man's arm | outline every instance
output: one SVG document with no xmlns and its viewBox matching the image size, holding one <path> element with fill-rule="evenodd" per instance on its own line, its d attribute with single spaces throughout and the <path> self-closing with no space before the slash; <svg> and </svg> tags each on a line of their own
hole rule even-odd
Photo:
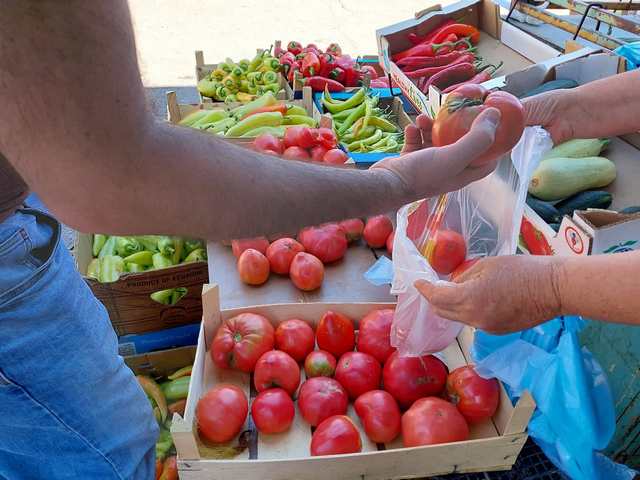
<svg viewBox="0 0 640 480">
<path fill-rule="evenodd" d="M 480 170 L 466 168 L 473 158 L 491 146 L 499 116 L 495 110 L 476 121 L 477 128 L 454 146 L 417 151 L 385 163 L 386 168 L 358 171 L 282 160 L 239 148 L 205 133 L 155 122 L 147 110 L 136 59 L 135 44 L 126 2 L 41 1 L 3 2 L 0 18 L 0 149 L 29 185 L 61 220 L 80 230 L 116 233 L 152 233 L 185 234 L 211 239 L 247 236 L 291 229 L 328 220 L 388 211 L 406 202 L 460 186 L 486 175 L 496 165 Z"/>
<path fill-rule="evenodd" d="M 535 96 L 524 100 L 528 125 L 541 125 L 550 131 L 556 144 L 572 138 L 594 138 L 620 135 L 640 131 L 640 94 L 640 69 L 598 80 L 573 89 L 565 90 L 557 90 Z"/>
</svg>

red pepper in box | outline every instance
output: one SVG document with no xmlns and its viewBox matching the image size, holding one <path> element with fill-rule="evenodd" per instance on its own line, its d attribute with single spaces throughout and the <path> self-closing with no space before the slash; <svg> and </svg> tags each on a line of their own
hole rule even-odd
<svg viewBox="0 0 640 480">
<path fill-rule="evenodd" d="M 428 77 L 448 68 L 454 65 L 462 63 L 473 63 L 475 60 L 475 55 L 472 53 L 467 53 L 454 57 L 455 56 L 449 57 L 449 55 L 446 56 L 453 59 L 447 63 L 443 65 L 423 68 L 409 72 L 405 72 L 406 76 L 413 79 L 417 78 Z"/>
<path fill-rule="evenodd" d="M 452 85 L 443 90 L 443 93 L 449 93 L 463 85 L 472 84 L 480 84 L 485 82 L 491 79 L 493 74 L 502 66 L 503 62 L 502 62 L 497 66 L 490 65 L 489 67 L 494 69 L 492 71 L 484 70 L 479 72 L 473 77 L 469 80 Z"/>
<path fill-rule="evenodd" d="M 439 51 L 445 47 L 449 47 L 454 48 L 461 44 L 465 44 L 468 48 L 472 47 L 468 39 L 464 38 L 452 44 L 448 43 L 433 43 L 421 44 L 410 48 L 402 52 L 400 52 L 392 56 L 393 61 L 398 61 L 404 58 L 412 56 L 436 56 Z"/>
<path fill-rule="evenodd" d="M 342 51 L 340 46 L 336 43 L 332 43 L 327 47 L 326 52 L 327 53 L 337 56 L 341 56 L 342 55 Z"/>
<path fill-rule="evenodd" d="M 436 35 L 444 28 L 455 23 L 453 20 L 449 19 L 443 22 L 426 34 L 427 35 L 419 36 L 417 34 L 413 33 L 408 34 L 409 41 L 416 45 L 423 43 L 431 42 Z"/>
<path fill-rule="evenodd" d="M 457 50 L 446 54 L 440 54 L 436 56 L 415 56 L 403 58 L 396 63 L 403 70 L 408 67 L 414 67 L 423 68 L 441 66 L 446 65 L 463 55 L 470 53 L 470 50 L 458 51 Z"/>
<path fill-rule="evenodd" d="M 553 250 L 542 233 L 528 220 L 523 217 L 520 231 L 521 237 L 531 255 L 553 255 Z"/>
<path fill-rule="evenodd" d="M 478 44 L 480 37 L 480 33 L 477 28 L 473 26 L 464 24 L 452 24 L 442 29 L 432 40 L 435 44 L 446 40 L 447 36 L 453 34 L 457 36 L 458 38 L 463 37 L 469 37 L 472 44 Z"/>
<path fill-rule="evenodd" d="M 288 43 L 287 50 L 290 52 L 294 55 L 299 55 L 302 51 L 302 46 L 299 42 L 295 41 L 291 41 Z"/>
<path fill-rule="evenodd" d="M 370 79 L 377 79 L 378 75 L 374 67 L 370 65 L 364 65 L 361 67 L 361 71 L 364 75 L 368 75 Z"/>
<path fill-rule="evenodd" d="M 436 55 L 442 55 L 447 54 L 457 49 L 461 44 L 456 45 L 456 42 L 460 39 L 454 34 L 450 34 L 444 39 L 444 43 L 452 44 L 450 45 L 446 45 L 440 49 L 438 51 Z"/>
<path fill-rule="evenodd" d="M 328 77 L 331 71 L 335 68 L 336 64 L 335 63 L 335 59 L 334 55 L 327 53 L 321 53 L 319 56 L 320 68 L 318 74 L 324 77 Z"/>
<path fill-rule="evenodd" d="M 292 86 L 297 72 L 299 74 L 300 71 L 298 66 L 296 65 L 298 64 L 294 64 L 289 70 L 287 77 L 288 82 L 289 82 Z"/>
<path fill-rule="evenodd" d="M 321 52 L 315 44 L 309 44 L 304 48 L 302 49 L 302 53 L 313 53 L 317 55 L 319 55 Z"/>
<path fill-rule="evenodd" d="M 340 67 L 336 67 L 326 76 L 329 78 L 336 81 L 341 83 L 344 84 L 345 82 L 346 75 L 344 70 Z"/>
<path fill-rule="evenodd" d="M 305 86 L 310 86 L 313 91 L 322 91 L 326 88 L 331 92 L 337 92 L 344 91 L 344 85 L 334 80 L 318 76 L 314 76 L 305 79 Z"/>
<path fill-rule="evenodd" d="M 433 75 L 425 82 L 424 86 L 420 87 L 424 94 L 428 94 L 429 85 L 433 85 L 441 90 L 446 88 L 451 85 L 471 79 L 477 72 L 475 66 L 471 63 L 464 62 L 451 66 Z"/>
<path fill-rule="evenodd" d="M 362 78 L 362 72 L 356 68 L 355 65 L 345 71 L 345 78 L 344 85 L 348 87 L 355 87 L 360 85 Z"/>
<path fill-rule="evenodd" d="M 307 52 L 304 56 L 302 60 L 302 73 L 304 77 L 310 77 L 315 75 L 319 73 L 320 69 L 320 61 L 318 57 L 315 53 L 311 52 Z"/>
<path fill-rule="evenodd" d="M 297 63 L 295 56 L 290 52 L 287 51 L 280 56 L 279 60 L 281 65 L 290 67 L 295 64 Z"/>
</svg>

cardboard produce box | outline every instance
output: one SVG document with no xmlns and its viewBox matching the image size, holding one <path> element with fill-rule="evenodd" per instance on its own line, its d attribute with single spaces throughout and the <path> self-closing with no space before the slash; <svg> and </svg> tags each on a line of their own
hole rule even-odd
<svg viewBox="0 0 640 480">
<path fill-rule="evenodd" d="M 394 304 L 364 303 L 343 303 L 277 304 L 227 310 L 220 310 L 217 286 L 209 285 L 204 288 L 203 298 L 204 314 L 184 418 L 174 415 L 171 431 L 177 449 L 180 479 L 291 479 L 302 480 L 330 478 L 334 480 L 410 478 L 444 474 L 511 469 L 527 438 L 526 427 L 536 405 L 526 391 L 514 407 L 505 391 L 501 387 L 500 406 L 492 419 L 471 426 L 471 440 L 444 444 L 403 449 L 400 438 L 382 447 L 371 442 L 366 436 L 352 406 L 347 411 L 361 433 L 362 453 L 316 457 L 308 455 L 312 429 L 303 420 L 298 411 L 291 427 L 287 432 L 275 435 L 263 435 L 256 431 L 252 421 L 248 420 L 243 430 L 251 430 L 251 435 L 241 434 L 245 440 L 249 438 L 249 446 L 232 459 L 218 460 L 205 458 L 197 433 L 195 410 L 198 400 L 213 386 L 222 382 L 235 384 L 244 390 L 248 398 L 254 399 L 255 393 L 250 387 L 250 375 L 242 372 L 218 369 L 213 366 L 208 347 L 221 321 L 243 312 L 254 312 L 266 316 L 274 325 L 286 319 L 298 318 L 315 325 L 323 314 L 330 309 L 344 314 L 357 321 L 373 309 L 393 307 Z M 452 345 L 442 352 L 445 363 L 452 369 L 472 361 L 469 352 L 474 333 L 467 327 Z M 230 445 L 239 443 L 237 438 Z"/>
<path fill-rule="evenodd" d="M 137 355 L 127 356 L 123 359 L 127 365 L 137 375 L 146 375 L 155 378 L 168 376 L 180 368 L 193 364 L 196 353 L 196 345 L 188 346 Z"/>
</svg>

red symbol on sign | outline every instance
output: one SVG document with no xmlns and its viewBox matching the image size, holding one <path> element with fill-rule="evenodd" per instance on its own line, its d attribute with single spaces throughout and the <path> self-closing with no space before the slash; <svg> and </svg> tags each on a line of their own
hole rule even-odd
<svg viewBox="0 0 640 480">
<path fill-rule="evenodd" d="M 581 254 L 584 250 L 584 244 L 582 239 L 579 233 L 572 227 L 567 227 L 565 231 L 565 239 L 569 247 L 573 252 L 577 254 Z"/>
</svg>

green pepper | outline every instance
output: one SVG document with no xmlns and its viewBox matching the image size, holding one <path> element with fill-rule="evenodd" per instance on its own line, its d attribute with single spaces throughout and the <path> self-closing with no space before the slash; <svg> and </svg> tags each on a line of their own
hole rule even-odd
<svg viewBox="0 0 640 480">
<path fill-rule="evenodd" d="M 221 110 L 203 110 L 207 113 L 199 120 L 190 125 L 194 128 L 198 128 L 203 125 L 221 120 L 228 117 L 229 113 L 224 110 L 220 109 Z"/>
<path fill-rule="evenodd" d="M 204 244 L 201 240 L 197 239 L 186 238 L 185 241 L 184 246 L 183 255 L 185 258 L 193 251 L 197 249 L 201 249 L 204 248 Z"/>
<path fill-rule="evenodd" d="M 234 65 L 233 64 L 232 62 L 231 64 L 224 62 L 220 63 L 217 67 L 228 73 L 230 73 L 232 70 Z"/>
<path fill-rule="evenodd" d="M 249 68 L 250 64 L 250 60 L 246 59 L 243 59 L 238 62 L 238 66 L 241 68 L 246 72 Z"/>
<path fill-rule="evenodd" d="M 200 80 L 197 85 L 197 89 L 201 95 L 206 97 L 215 98 L 217 89 L 219 85 L 218 81 L 213 81 L 206 77 Z"/>
<path fill-rule="evenodd" d="M 99 280 L 100 276 L 101 264 L 101 260 L 98 258 L 94 258 L 89 264 L 87 268 L 87 271 L 86 276 L 90 278 L 92 278 L 96 280 Z"/>
<path fill-rule="evenodd" d="M 173 264 L 179 264 L 182 256 L 184 245 L 184 239 L 181 237 L 174 236 L 173 239 L 174 251 L 171 257 Z"/>
<path fill-rule="evenodd" d="M 144 251 L 137 252 L 126 257 L 124 259 L 125 264 L 133 263 L 142 266 L 146 267 L 154 265 L 153 264 L 152 256 L 153 258 L 153 252 L 148 250 L 142 250 Z"/>
<path fill-rule="evenodd" d="M 178 122 L 178 125 L 185 126 L 191 126 L 200 120 L 204 117 L 209 114 L 209 110 L 200 110 L 200 109 L 192 112 L 183 118 Z"/>
<path fill-rule="evenodd" d="M 212 126 L 205 131 L 212 133 L 223 133 L 233 126 L 237 123 L 235 119 L 231 117 L 229 117 L 213 124 Z"/>
<path fill-rule="evenodd" d="M 381 117 L 375 116 L 370 118 L 368 123 L 372 126 L 379 128 L 383 130 L 383 132 L 398 132 L 398 127 L 391 122 Z"/>
<path fill-rule="evenodd" d="M 377 151 L 381 152 L 387 152 L 391 153 L 399 151 L 399 147 L 400 147 L 399 143 L 393 138 L 389 138 L 387 142 L 387 146 L 381 149 Z"/>
<path fill-rule="evenodd" d="M 158 251 L 165 256 L 169 257 L 175 252 L 174 238 L 169 236 L 159 236 L 158 241 Z"/>
<path fill-rule="evenodd" d="M 240 82 L 240 90 L 244 92 L 246 92 L 248 89 L 250 85 L 249 81 L 245 79 L 241 79 Z"/>
<path fill-rule="evenodd" d="M 262 62 L 262 66 L 263 66 L 272 71 L 276 70 L 275 71 L 279 70 L 280 66 L 278 59 L 271 57 L 265 57 Z"/>
<path fill-rule="evenodd" d="M 171 258 L 163 255 L 163 254 L 158 252 L 153 254 L 152 258 L 153 268 L 158 269 L 165 268 L 173 266 Z"/>
<path fill-rule="evenodd" d="M 287 108 L 286 115 L 308 115 L 308 113 L 306 109 L 298 105 L 289 105 L 288 103 Z"/>
<path fill-rule="evenodd" d="M 269 106 L 274 104 L 278 102 L 273 94 L 267 94 L 252 101 L 238 107 L 232 110 L 233 116 L 239 119 L 245 117 L 247 113 L 248 113 L 260 108 Z"/>
<path fill-rule="evenodd" d="M 98 258 L 103 258 L 104 256 L 111 255 L 115 255 L 116 245 L 116 237 L 112 236 L 108 238 L 98 254 Z"/>
<path fill-rule="evenodd" d="M 278 82 L 278 77 L 277 73 L 272 71 L 267 71 L 269 72 L 264 72 L 262 79 L 263 83 L 267 84 L 276 83 Z"/>
<path fill-rule="evenodd" d="M 263 57 L 263 52 L 258 52 L 254 58 L 253 58 L 249 64 L 248 71 L 251 72 L 255 71 L 257 69 L 261 66 Z"/>
<path fill-rule="evenodd" d="M 283 137 L 286 132 L 286 127 L 282 126 L 262 126 L 251 130 L 240 136 L 240 138 L 254 138 L 262 134 L 268 133 L 273 135 L 277 137 Z"/>
<path fill-rule="evenodd" d="M 236 66 L 232 69 L 231 74 L 232 76 L 238 78 L 239 78 L 244 74 L 244 70 L 239 66 Z"/>
<path fill-rule="evenodd" d="M 128 272 L 132 273 L 136 273 L 144 271 L 144 267 L 136 263 L 130 263 L 126 264 L 125 262 L 125 271 Z"/>
<path fill-rule="evenodd" d="M 241 136 L 249 131 L 262 126 L 278 126 L 282 124 L 283 117 L 280 112 L 262 112 L 250 116 L 239 122 L 227 131 L 226 136 L 231 137 L 237 137 Z"/>
<path fill-rule="evenodd" d="M 317 127 L 317 121 L 310 117 L 306 115 L 287 115 L 283 117 L 283 125 L 307 125 L 314 128 Z"/>
<path fill-rule="evenodd" d="M 108 283 L 117 281 L 122 273 L 124 272 L 124 264 L 123 260 L 120 256 L 110 255 L 105 255 L 101 260 L 99 279 L 100 283 Z"/>
<path fill-rule="evenodd" d="M 184 287 L 178 287 L 174 289 L 173 290 L 170 300 L 170 305 L 174 305 L 178 303 L 180 299 L 186 295 L 188 290 Z"/>
<path fill-rule="evenodd" d="M 141 236 L 135 236 L 136 240 L 142 245 L 144 250 L 148 250 L 154 252 L 158 250 L 158 241 L 160 237 L 156 235 L 143 235 Z"/>
<path fill-rule="evenodd" d="M 346 145 L 348 150 L 351 151 L 356 148 L 362 149 L 366 145 L 370 145 L 374 144 L 382 139 L 383 133 L 381 129 L 376 129 L 374 133 L 370 136 L 353 142 Z"/>
<path fill-rule="evenodd" d="M 235 103 L 238 101 L 236 95 L 234 94 L 230 94 L 225 98 L 224 103 L 228 104 Z"/>
<path fill-rule="evenodd" d="M 166 289 L 160 291 L 154 292 L 150 294 L 150 298 L 158 303 L 165 305 L 171 305 L 171 298 L 173 293 L 173 289 Z"/>
<path fill-rule="evenodd" d="M 265 84 L 262 88 L 264 93 L 270 92 L 274 94 L 276 94 L 280 91 L 281 87 L 278 83 L 268 83 L 270 84 Z"/>
<path fill-rule="evenodd" d="M 335 122 L 340 121 L 344 121 L 354 110 L 358 108 L 357 106 L 331 115 L 331 116 L 334 121 Z"/>
<path fill-rule="evenodd" d="M 183 376 L 171 381 L 162 383 L 160 386 L 166 400 L 170 403 L 174 402 L 181 399 L 186 398 L 188 394 L 189 385 L 190 381 L 190 376 Z"/>
<path fill-rule="evenodd" d="M 102 249 L 107 240 L 108 236 L 101 234 L 94 234 L 93 236 L 92 251 L 94 257 L 97 257 Z"/>
<path fill-rule="evenodd" d="M 206 251 L 202 248 L 197 248 L 199 249 L 194 250 L 188 254 L 185 258 L 183 262 L 188 263 L 200 261 L 206 261 L 207 259 L 207 255 Z"/>
<path fill-rule="evenodd" d="M 329 101 L 323 96 L 322 101 L 323 105 L 329 112 L 333 114 L 356 107 L 364 101 L 365 101 L 365 89 L 361 88 L 356 93 L 346 100 L 342 102 L 338 103 L 337 102 L 333 103 Z"/>
<path fill-rule="evenodd" d="M 258 90 L 256 86 L 252 85 L 250 85 L 247 89 L 247 93 L 251 94 L 252 95 L 257 95 Z"/>
<path fill-rule="evenodd" d="M 338 136 L 340 137 L 352 126 L 355 121 L 364 115 L 366 107 L 364 102 L 351 112 L 351 113 L 344 121 L 342 125 L 338 131 Z"/>
<path fill-rule="evenodd" d="M 116 237 L 116 252 L 118 256 L 124 257 L 140 251 L 142 250 L 142 245 L 133 237 Z"/>
<path fill-rule="evenodd" d="M 259 84 L 261 82 L 262 76 L 262 72 L 251 72 L 246 75 L 248 81 L 255 85 Z"/>
<path fill-rule="evenodd" d="M 162 427 L 155 447 L 156 451 L 156 459 L 163 460 L 167 455 L 173 446 L 173 440 L 169 429 Z"/>
</svg>

